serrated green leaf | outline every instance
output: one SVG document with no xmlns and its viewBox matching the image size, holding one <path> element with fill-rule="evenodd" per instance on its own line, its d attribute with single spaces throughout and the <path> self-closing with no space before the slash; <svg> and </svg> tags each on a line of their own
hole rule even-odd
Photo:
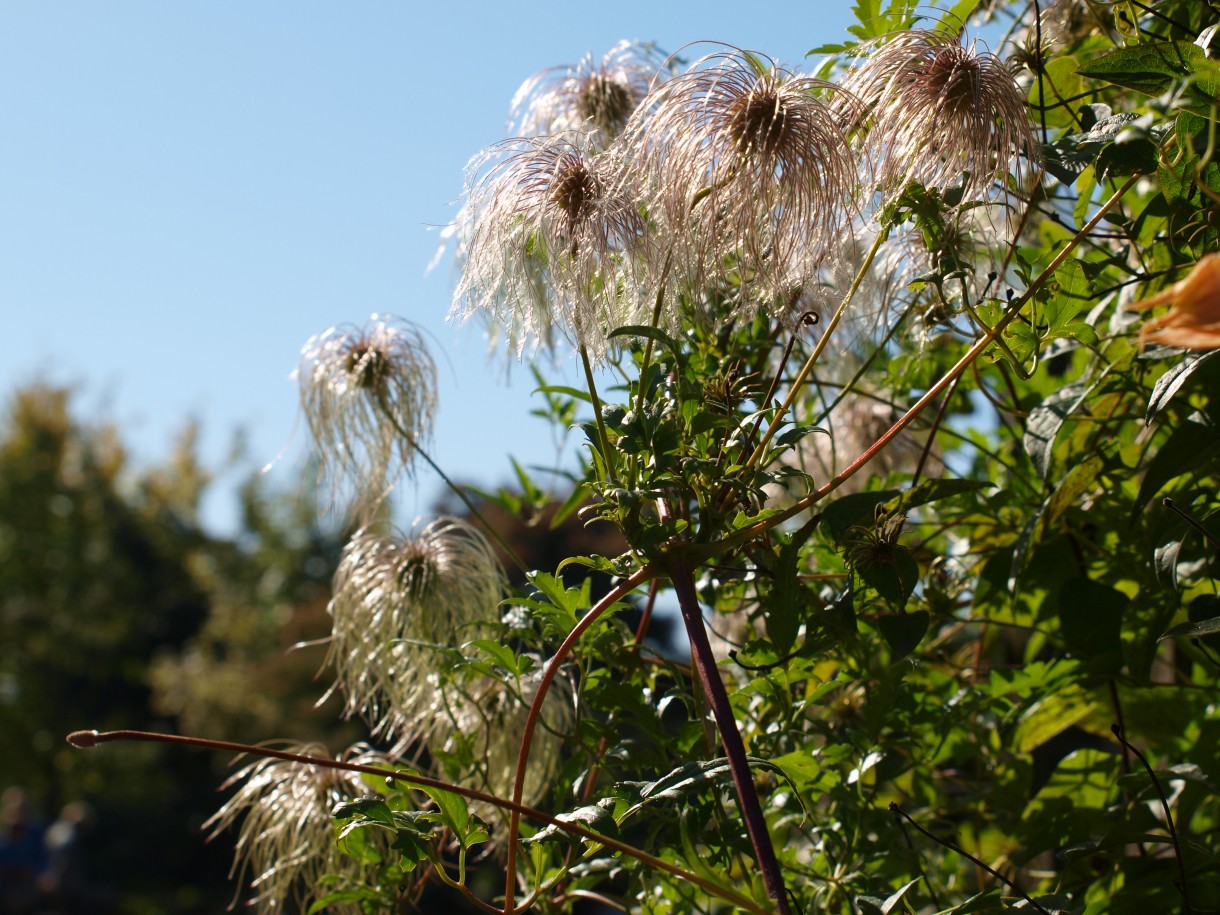
<svg viewBox="0 0 1220 915">
<path fill-rule="evenodd" d="M 1077 72 L 1084 77 L 1102 80 L 1152 96 L 1160 95 L 1169 90 L 1175 80 L 1181 80 L 1194 74 L 1194 62 L 1204 58 L 1203 50 L 1191 42 L 1180 41 L 1142 44 L 1126 48 L 1121 48 L 1101 56 L 1078 68 Z"/>
<path fill-rule="evenodd" d="M 1055 440 L 1066 419 L 1084 404 L 1090 390 L 1086 384 L 1078 381 L 1069 384 L 1052 393 L 1040 405 L 1029 413 L 1023 438 L 1023 446 L 1041 477 L 1045 479 L 1050 469 Z"/>
<path fill-rule="evenodd" d="M 1165 632 L 1159 639 L 1182 637 L 1200 637 L 1214 635 L 1220 632 L 1220 616 L 1198 622 L 1188 622 L 1176 625 Z"/>
<path fill-rule="evenodd" d="M 337 804 L 332 811 L 332 816 L 337 819 L 345 819 L 357 817 L 392 827 L 396 826 L 392 812 L 382 797 L 375 795 L 370 795 Z"/>
</svg>

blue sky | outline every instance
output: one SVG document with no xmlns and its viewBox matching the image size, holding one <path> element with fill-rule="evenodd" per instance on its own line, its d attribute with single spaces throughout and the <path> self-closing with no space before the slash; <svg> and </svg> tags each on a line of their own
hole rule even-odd
<svg viewBox="0 0 1220 915">
<path fill-rule="evenodd" d="M 307 445 L 291 374 L 304 340 L 336 323 L 363 323 L 372 312 L 395 312 L 420 324 L 434 339 L 441 386 L 434 458 L 454 477 L 490 487 L 509 479 L 508 453 L 531 465 L 554 465 L 557 451 L 547 426 L 531 416 L 529 370 L 488 361 L 480 327 L 446 324 L 453 277 L 448 262 L 425 278 L 441 226 L 453 217 L 466 161 L 481 148 L 502 138 L 509 102 L 521 81 L 540 69 L 602 54 L 623 37 L 650 40 L 671 51 L 699 38 L 727 41 L 800 67 L 807 49 L 842 37 L 851 17 L 849 0 L 752 7 L 728 2 L 502 3 L 324 3 L 305 0 L 178 2 L 4 0 L 0 7 L 0 302 L 5 344 L 0 360 L 0 395 L 36 380 L 78 385 L 77 413 L 119 425 L 138 462 L 162 459 L 188 417 L 202 421 L 204 462 L 220 465 L 241 429 L 246 436 L 246 461 L 219 479 L 204 508 L 208 522 L 223 530 L 235 521 L 233 486 L 244 474 L 284 453 L 271 479 L 289 485 Z M 423 473 L 404 499 L 407 516 L 428 511 L 439 482 Z"/>
</svg>

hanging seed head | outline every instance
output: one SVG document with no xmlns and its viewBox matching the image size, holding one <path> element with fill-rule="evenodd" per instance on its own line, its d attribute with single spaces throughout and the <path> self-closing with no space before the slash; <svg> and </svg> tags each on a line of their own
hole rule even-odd
<svg viewBox="0 0 1220 915">
<path fill-rule="evenodd" d="M 760 305 L 785 306 L 802 283 L 809 279 L 854 207 L 857 185 L 854 157 L 836 111 L 826 101 L 831 84 L 790 73 L 769 60 L 734 48 L 708 54 L 687 71 L 653 90 L 636 111 L 623 137 L 644 178 L 649 210 L 663 227 L 675 283 L 690 289 L 734 287 L 746 318 Z"/>
<path fill-rule="evenodd" d="M 885 192 L 899 192 L 911 181 L 942 190 L 962 184 L 965 202 L 981 198 L 995 182 L 1004 178 L 1012 168 L 1019 182 L 1021 158 L 1034 159 L 1036 147 L 1027 116 L 1024 96 L 1005 64 L 989 52 L 979 50 L 975 41 L 962 45 L 962 36 L 943 31 L 914 29 L 891 35 L 865 47 L 860 64 L 843 83 L 863 106 L 862 121 L 866 131 L 865 148 L 876 169 L 875 179 Z"/>
<path fill-rule="evenodd" d="M 579 64 L 551 68 L 536 74 L 524 83 L 515 95 L 510 116 L 509 132 L 526 138 L 576 132 L 588 134 L 592 148 L 605 148 L 618 136 L 654 81 L 664 78 L 666 56 L 653 45 L 623 41 L 598 60 L 587 54 Z"/>
<path fill-rule="evenodd" d="M 626 81 L 619 79 L 604 69 L 598 69 L 587 76 L 579 86 L 575 108 L 582 121 L 591 124 L 608 135 L 613 136 L 619 133 L 642 96 L 636 92 Z"/>
<path fill-rule="evenodd" d="M 461 273 L 450 317 L 483 316 L 492 332 L 503 336 L 520 357 L 529 347 L 553 345 L 556 331 L 597 357 L 606 351 L 606 328 L 625 323 L 635 314 L 645 290 L 638 273 L 638 253 L 646 241 L 646 227 L 634 189 L 614 151 L 593 152 L 585 142 L 552 137 L 506 143 L 486 151 L 474 165 L 457 233 L 463 239 Z M 501 158 L 484 171 L 481 163 Z"/>
<path fill-rule="evenodd" d="M 412 324 L 394 317 L 374 315 L 364 327 L 339 326 L 309 340 L 303 349 L 298 375 L 302 408 L 324 470 L 335 471 L 336 482 L 347 482 L 354 494 L 358 513 L 376 505 L 401 474 L 409 471 L 415 450 L 428 442 L 434 419 L 436 399 L 436 369 L 419 332 Z"/>
<path fill-rule="evenodd" d="M 746 97 L 738 100 L 728 119 L 727 128 L 729 136 L 734 142 L 740 155 L 746 157 L 753 155 L 769 159 L 774 157 L 786 147 L 792 148 L 796 142 L 790 101 L 781 91 L 774 79 L 767 79 L 759 83 Z"/>
<path fill-rule="evenodd" d="M 249 877 L 249 904 L 258 915 L 275 915 L 287 911 L 303 911 L 329 890 L 321 878 L 331 876 L 358 886 L 372 876 L 363 863 L 337 850 L 331 813 L 335 805 L 368 794 L 368 787 L 357 774 L 280 759 L 261 759 L 239 770 L 224 786 L 240 785 L 236 792 L 203 826 L 214 836 L 237 823 L 241 823 L 231 875 L 243 883 Z M 357 764 L 393 768 L 386 759 L 360 743 L 336 758 Z M 318 744 L 285 747 L 295 754 L 327 757 L 329 753 Z M 385 832 L 369 830 L 369 840 L 388 854 L 391 837 Z M 327 908 L 339 915 L 361 915 L 359 903 L 340 903 Z"/>
<path fill-rule="evenodd" d="M 491 545 L 480 531 L 459 518 L 439 518 L 411 537 L 387 536 L 368 529 L 360 529 L 345 548 L 335 576 L 331 603 L 332 633 L 327 663 L 334 667 L 338 686 L 346 694 L 346 714 L 360 714 L 381 734 L 410 734 L 428 708 L 427 695 L 435 688 L 431 679 L 442 663 L 444 651 L 487 632 L 499 617 L 498 606 L 505 593 L 505 577 Z"/>
</svg>

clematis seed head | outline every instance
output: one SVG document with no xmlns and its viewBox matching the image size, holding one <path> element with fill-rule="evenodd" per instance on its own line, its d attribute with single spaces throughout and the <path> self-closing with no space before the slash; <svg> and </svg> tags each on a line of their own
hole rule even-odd
<svg viewBox="0 0 1220 915">
<path fill-rule="evenodd" d="M 900 192 L 912 180 L 939 191 L 962 184 L 964 201 L 979 199 L 1012 168 L 1019 172 L 1021 157 L 1035 159 L 1036 147 L 1026 111 L 1025 98 L 1005 63 L 973 42 L 963 45 L 963 36 L 940 30 L 912 29 L 888 35 L 864 47 L 859 65 L 844 79 L 844 86 L 863 107 L 861 125 L 865 130 L 864 148 L 875 169 L 876 182 L 885 193 Z"/>
<path fill-rule="evenodd" d="M 349 325 L 334 327 L 306 342 L 297 374 L 303 412 L 324 469 L 335 471 L 336 482 L 347 482 L 354 494 L 358 513 L 375 506 L 401 474 L 409 472 L 416 449 L 426 444 L 431 434 L 436 404 L 436 369 L 419 331 L 409 322 L 390 316 L 374 315 L 363 328 Z"/>
</svg>

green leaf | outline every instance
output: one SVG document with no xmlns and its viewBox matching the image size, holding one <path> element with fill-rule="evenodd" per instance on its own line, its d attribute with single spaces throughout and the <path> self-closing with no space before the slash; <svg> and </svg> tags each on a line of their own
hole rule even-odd
<svg viewBox="0 0 1220 915">
<path fill-rule="evenodd" d="M 1124 615 L 1130 599 L 1120 591 L 1086 578 L 1073 578 L 1064 582 L 1058 593 L 1060 630 L 1067 648 L 1074 657 L 1088 660 L 1090 671 L 1117 674 L 1123 665 L 1121 633 Z"/>
<path fill-rule="evenodd" d="M 877 491 L 851 494 L 840 498 L 829 504 L 822 513 L 821 526 L 835 542 L 841 544 L 844 536 L 851 528 L 865 522 L 873 522 L 875 508 L 903 494 L 894 490 Z"/>
<path fill-rule="evenodd" d="M 418 828 L 413 824 L 404 824 L 398 830 L 391 848 L 399 854 L 398 866 L 403 873 L 411 873 L 417 865 L 429 859 L 431 850 L 427 832 Z"/>
<path fill-rule="evenodd" d="M 533 390 L 532 394 L 553 394 L 560 395 L 587 402 L 591 402 L 590 394 L 587 391 L 568 386 L 556 385 L 543 385 Z"/>
<path fill-rule="evenodd" d="M 892 499 L 885 504 L 885 511 L 891 514 L 900 512 L 905 513 L 916 507 L 953 497 L 962 493 L 977 491 L 997 486 L 994 482 L 977 480 L 940 478 L 923 480 L 914 486 L 902 492 L 896 499 Z"/>
<path fill-rule="evenodd" d="M 613 330 L 609 335 L 610 339 L 624 336 L 641 337 L 660 343 L 680 361 L 683 349 L 675 339 L 662 330 L 646 325 L 626 325 Z"/>
<path fill-rule="evenodd" d="M 1071 684 L 1062 687 L 1034 703 L 1021 718 L 1013 734 L 1012 743 L 1017 752 L 1029 753 L 1069 727 L 1079 724 L 1105 707 L 1080 685 Z"/>
<path fill-rule="evenodd" d="M 1182 637 L 1199 637 L 1213 635 L 1220 633 L 1220 616 L 1198 622 L 1186 622 L 1175 626 L 1165 632 L 1159 639 Z"/>
<path fill-rule="evenodd" d="M 767 592 L 763 607 L 767 635 L 780 655 L 785 655 L 791 650 L 806 611 L 810 604 L 810 597 L 799 578 L 799 571 L 803 567 L 800 551 L 802 544 L 793 542 L 781 547 L 777 562 L 773 570 L 774 578 L 772 586 Z"/>
<path fill-rule="evenodd" d="M 901 546 L 893 546 L 888 559 L 858 563 L 855 569 L 862 579 L 897 610 L 902 611 L 919 581 L 920 575 L 919 565 L 908 549 Z"/>
<path fill-rule="evenodd" d="M 584 806 L 572 811 L 557 814 L 555 818 L 564 823 L 576 824 L 605 837 L 616 839 L 620 837 L 620 829 L 611 811 L 615 803 L 614 798 L 607 798 L 596 804 Z M 581 841 L 588 842 L 591 849 L 603 847 L 599 843 L 576 837 L 556 825 L 552 824 L 545 827 L 528 839 L 522 840 L 526 845 L 554 841 L 572 842 Z"/>
<path fill-rule="evenodd" d="M 898 614 L 881 616 L 875 622 L 892 650 L 894 661 L 913 652 L 928 630 L 930 619 L 928 611 L 921 610 L 906 614 Z"/>
<path fill-rule="evenodd" d="M 307 915 L 316 915 L 324 912 L 329 908 L 343 904 L 368 902 L 374 904 L 383 904 L 385 901 L 382 895 L 373 889 L 365 887 L 351 887 L 329 893 L 315 900 L 307 910 Z"/>
<path fill-rule="evenodd" d="M 332 814 L 334 818 L 342 820 L 357 817 L 383 825 L 396 828 L 396 822 L 392 812 L 382 797 L 375 795 L 369 795 L 335 805 Z"/>
<path fill-rule="evenodd" d="M 1191 42 L 1179 41 L 1147 44 L 1118 49 L 1095 59 L 1076 70 L 1082 76 L 1102 80 L 1152 96 L 1162 95 L 1170 89 L 1174 82 L 1195 75 L 1195 62 L 1204 58 L 1203 50 Z"/>
<path fill-rule="evenodd" d="M 1219 353 L 1220 349 L 1201 353 L 1194 352 L 1186 353 L 1178 364 L 1167 371 L 1158 379 L 1149 398 L 1144 424 L 1149 426 L 1159 413 L 1164 410 L 1177 392 L 1195 372 Z"/>
<path fill-rule="evenodd" d="M 1171 434 L 1148 464 L 1135 504 L 1137 511 L 1158 493 L 1172 479 L 1195 470 L 1220 453 L 1220 432 L 1209 422 L 1198 422 L 1185 419 Z"/>
<path fill-rule="evenodd" d="M 471 814 L 466 800 L 462 795 L 434 787 L 426 787 L 422 789 L 435 803 L 440 820 L 454 835 L 462 847 L 468 847 L 472 844 L 486 839 L 487 833 L 485 824 Z"/>
</svg>

